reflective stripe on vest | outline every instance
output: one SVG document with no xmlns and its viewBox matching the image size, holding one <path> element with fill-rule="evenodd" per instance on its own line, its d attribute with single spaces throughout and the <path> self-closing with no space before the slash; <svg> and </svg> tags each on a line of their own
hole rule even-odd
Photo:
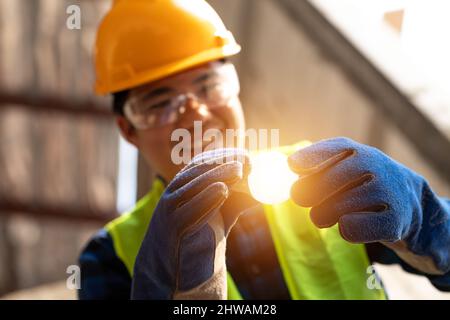
<svg viewBox="0 0 450 320">
<path fill-rule="evenodd" d="M 309 209 L 300 207 L 289 200 L 277 205 L 264 205 L 264 209 L 284 278 L 292 299 L 385 299 L 384 289 L 369 289 L 367 284 L 370 274 L 368 257 L 363 244 L 351 244 L 341 238 L 337 226 L 324 229 L 317 229 L 312 223 L 309 217 Z M 123 261 L 132 277 L 134 263 L 154 210 L 164 190 L 164 185 L 159 179 L 155 179 L 151 191 L 137 203 L 134 209 L 109 223 L 105 227 L 113 239 L 114 248 L 118 257 Z M 242 298 L 230 274 L 227 275 L 228 299 L 233 300 Z M 305 142 L 291 146 L 280 148 L 283 153 L 290 154 L 299 148 L 305 146 Z"/>
</svg>

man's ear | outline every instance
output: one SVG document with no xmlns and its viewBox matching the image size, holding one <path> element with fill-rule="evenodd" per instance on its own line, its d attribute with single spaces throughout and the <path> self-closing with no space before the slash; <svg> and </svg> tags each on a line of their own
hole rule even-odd
<svg viewBox="0 0 450 320">
<path fill-rule="evenodd" d="M 124 139 L 138 148 L 138 141 L 137 137 L 136 130 L 128 120 L 123 116 L 117 116 L 116 119 L 116 123 L 120 130 L 121 135 Z"/>
</svg>

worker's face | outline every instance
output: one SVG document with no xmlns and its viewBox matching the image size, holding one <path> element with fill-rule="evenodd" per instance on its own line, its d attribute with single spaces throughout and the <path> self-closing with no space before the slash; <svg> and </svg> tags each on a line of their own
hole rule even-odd
<svg viewBox="0 0 450 320">
<path fill-rule="evenodd" d="M 202 137 L 194 137 L 194 121 L 200 121 L 203 133 L 209 129 L 217 129 L 221 131 L 224 138 L 226 129 L 244 129 L 244 119 L 239 97 L 239 83 L 235 69 L 231 63 L 211 62 L 166 78 L 132 89 L 124 108 L 125 117 L 117 116 L 117 122 L 125 139 L 137 147 L 149 165 L 159 174 L 169 182 L 185 164 L 175 165 L 171 158 L 172 150 L 180 141 L 171 141 L 171 136 L 175 129 L 186 129 L 190 132 L 192 149 L 196 143 L 200 143 L 204 149 L 210 142 L 202 141 Z M 239 146 L 243 138 L 239 135 L 232 142 L 227 140 L 229 146 Z"/>
</svg>

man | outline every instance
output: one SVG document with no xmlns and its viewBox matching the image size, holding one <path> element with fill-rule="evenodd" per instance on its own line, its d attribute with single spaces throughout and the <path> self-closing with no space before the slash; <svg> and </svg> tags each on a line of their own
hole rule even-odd
<svg viewBox="0 0 450 320">
<path fill-rule="evenodd" d="M 175 129 L 193 130 L 194 122 L 200 121 L 204 129 L 244 129 L 244 123 L 236 71 L 227 58 L 238 53 L 240 48 L 213 9 L 204 0 L 118 0 L 100 25 L 96 47 L 97 94 L 112 93 L 118 127 L 124 137 L 138 148 L 148 163 L 158 174 L 151 191 L 131 211 L 111 222 L 92 239 L 81 255 L 82 281 L 79 293 L 81 299 L 133 298 L 138 299 L 291 299 L 383 299 L 387 295 L 371 273 L 370 262 L 399 263 L 406 271 L 424 275 L 440 290 L 450 290 L 450 201 L 436 196 L 423 178 L 375 149 L 344 138 L 324 140 L 305 148 L 296 145 L 282 149 L 288 155 L 290 168 L 300 176 L 291 191 L 291 200 L 275 205 L 258 205 L 236 186 L 245 183 L 251 165 L 247 154 L 240 149 L 220 149 L 199 154 L 186 166 L 173 164 L 172 151 L 176 143 L 170 140 Z"/>
</svg>

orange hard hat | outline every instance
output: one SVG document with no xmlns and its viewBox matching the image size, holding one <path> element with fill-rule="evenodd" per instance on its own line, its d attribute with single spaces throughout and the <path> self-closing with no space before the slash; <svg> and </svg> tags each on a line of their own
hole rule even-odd
<svg viewBox="0 0 450 320">
<path fill-rule="evenodd" d="M 101 94 L 111 93 L 131 88 L 145 83 L 163 78 L 167 76 L 203 63 L 227 57 L 238 53 L 240 49 L 233 36 L 226 28 L 221 19 L 211 6 L 205 0 L 121 0 L 115 1 L 111 9 L 104 18 L 99 27 L 96 40 L 95 51 L 96 82 L 95 87 L 96 93 Z"/>
</svg>

